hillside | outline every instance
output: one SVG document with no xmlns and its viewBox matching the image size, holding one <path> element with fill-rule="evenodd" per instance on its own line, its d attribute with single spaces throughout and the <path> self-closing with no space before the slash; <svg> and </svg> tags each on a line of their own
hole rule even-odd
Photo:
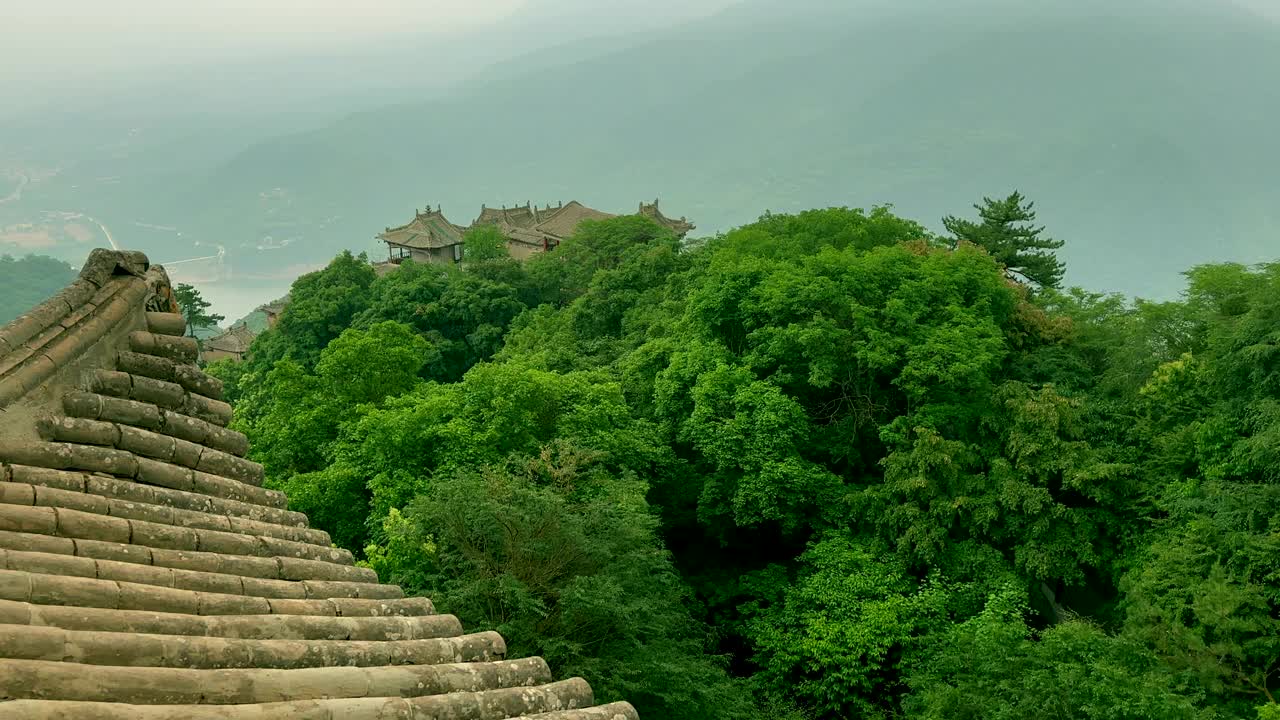
<svg viewBox="0 0 1280 720">
<path fill-rule="evenodd" d="M 1277 718 L 1280 474 L 1280 353 L 1275 352 L 1280 266 L 1207 265 L 1191 270 L 1179 301 L 1155 304 L 1053 290 L 1057 261 L 1033 229 L 1036 219 L 1015 197 L 948 225 L 975 244 L 922 244 L 919 224 L 885 211 L 819 210 L 773 215 L 702 244 L 688 245 L 640 218 L 620 217 L 583 225 L 556 250 L 520 263 L 497 257 L 456 268 L 407 261 L 385 275 L 347 252 L 294 283 L 288 306 L 240 364 L 212 364 L 270 486 L 379 574 L 475 629 L 500 631 L 512 656 L 541 655 L 558 674 L 582 675 L 602 702 L 626 697 L 646 720 L 1004 719 L 1095 720 Z M 1009 269 L 1039 285 L 1039 289 L 1010 282 Z"/>
<path fill-rule="evenodd" d="M 1043 219 L 1069 242 L 1066 254 L 1074 283 L 1165 296 L 1178 286 L 1177 272 L 1210 256 L 1260 260 L 1280 225 L 1275 177 L 1280 151 L 1266 123 L 1280 111 L 1280 91 L 1258 81 L 1280 71 L 1280 32 L 1243 9 L 1131 1 L 1121 10 L 1101 3 L 1074 4 L 1070 10 L 987 1 L 957 9 L 935 2 L 877 5 L 747 3 L 710 18 L 626 42 L 624 49 L 602 53 L 599 42 L 583 45 L 584 57 L 562 47 L 544 61 L 538 53 L 436 101 L 412 102 L 361 113 L 319 130 L 260 143 L 244 151 L 199 183 L 204 227 L 219 227 L 238 237 L 255 237 L 267 224 L 257 196 L 268 188 L 284 188 L 290 195 L 290 215 L 305 225 L 306 251 L 321 256 L 343 246 L 364 248 L 373 232 L 428 200 L 465 220 L 479 204 L 579 197 L 601 207 L 624 207 L 661 194 L 667 207 L 714 231 L 749 220 L 764 209 L 790 210 L 817 204 L 870 205 L 894 200 L 909 215 L 928 219 L 963 210 L 982 196 L 1018 188 L 1039 201 Z"/>
<path fill-rule="evenodd" d="M 70 282 L 77 275 L 70 265 L 46 256 L 34 255 L 18 258 L 7 255 L 0 255 L 0 325 L 7 323 L 55 294 Z"/>
</svg>

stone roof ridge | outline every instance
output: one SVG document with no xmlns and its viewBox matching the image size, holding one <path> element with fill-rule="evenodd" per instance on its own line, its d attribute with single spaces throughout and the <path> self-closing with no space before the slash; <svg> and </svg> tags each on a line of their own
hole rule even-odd
<svg viewBox="0 0 1280 720">
<path fill-rule="evenodd" d="M 140 253 L 95 250 L 72 285 L 0 330 L 0 718 L 168 719 L 229 720 L 270 717 L 331 718 L 474 717 L 561 720 L 638 720 L 626 702 L 597 706 L 589 685 L 579 677 L 556 681 L 542 658 L 508 659 L 505 640 L 495 632 L 467 632 L 457 619 L 381 580 L 300 513 L 289 510 L 285 494 L 265 486 L 264 468 L 250 458 L 247 437 L 231 428 L 232 407 L 222 400 L 222 384 L 196 367 L 197 347 L 185 330 L 167 275 Z"/>
<path fill-rule="evenodd" d="M 697 227 L 684 216 L 677 219 L 669 218 L 662 213 L 659 207 L 659 199 L 655 198 L 651 204 L 640 201 L 638 214 L 645 217 L 649 217 L 660 225 L 674 232 L 681 237 Z"/>
</svg>

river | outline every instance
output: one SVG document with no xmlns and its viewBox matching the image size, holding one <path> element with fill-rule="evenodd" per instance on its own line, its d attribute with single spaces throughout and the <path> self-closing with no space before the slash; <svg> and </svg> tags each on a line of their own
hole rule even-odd
<svg viewBox="0 0 1280 720">
<path fill-rule="evenodd" d="M 0 199 L 0 204 L 12 202 L 16 202 L 21 199 L 23 191 L 30 181 L 28 176 L 24 174 L 19 176 L 18 186 L 5 197 Z"/>
</svg>

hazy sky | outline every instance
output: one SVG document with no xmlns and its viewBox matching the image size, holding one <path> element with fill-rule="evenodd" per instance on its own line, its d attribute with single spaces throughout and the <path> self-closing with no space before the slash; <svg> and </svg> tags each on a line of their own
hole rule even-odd
<svg viewBox="0 0 1280 720">
<path fill-rule="evenodd" d="M 256 52 L 349 45 L 390 33 L 446 33 L 497 20 L 523 5 L 525 0 L 34 0 L 0 0 L 4 7 L 0 31 L 0 45 L 10 70 L 23 70 L 43 75 L 81 66 L 86 70 L 197 61 L 236 51 Z"/>
<path fill-rule="evenodd" d="M 69 90 L 110 74 L 273 53 L 322 48 L 332 49 L 397 41 L 393 35 L 451 33 L 498 20 L 520 8 L 527 0 L 0 0 L 0 88 L 24 95 L 54 93 L 60 85 Z"/>
<path fill-rule="evenodd" d="M 234 47 L 309 46 L 356 43 L 375 35 L 400 32 L 450 32 L 500 19 L 525 6 L 536 10 L 540 4 L 558 6 L 557 0 L 0 0 L 4 6 L 0 28 L 0 47 L 8 56 L 6 64 L 29 65 L 94 57 L 100 60 L 148 59 L 156 51 L 194 55 Z M 1205 0 L 1234 3 L 1263 11 L 1280 12 L 1280 0 Z M 721 5 L 729 3 L 698 0 L 702 4 Z"/>
<path fill-rule="evenodd" d="M 429 34 L 455 35 L 518 15 L 518 26 L 552 17 L 569 19 L 553 26 L 564 35 L 598 32 L 615 14 L 619 29 L 635 29 L 637 15 L 660 24 L 664 18 L 671 22 L 724 7 L 736 0 L 0 0 L 0 90 L 14 96 L 66 94 L 129 76 L 144 78 L 181 65 L 214 63 L 317 50 L 327 54 L 420 46 L 430 42 Z"/>
<path fill-rule="evenodd" d="M 405 29 L 451 31 L 470 24 L 487 22 L 502 17 L 523 4 L 522 0 L 311 0 L 41 0 L 37 2 L 14 2 L 4 10 L 5 22 L 0 28 L 0 36 L 30 45 L 35 43 L 87 42 L 95 44 L 171 32 L 189 39 L 226 38 L 237 35 L 286 36 L 310 33 L 353 34 L 373 34 Z"/>
</svg>

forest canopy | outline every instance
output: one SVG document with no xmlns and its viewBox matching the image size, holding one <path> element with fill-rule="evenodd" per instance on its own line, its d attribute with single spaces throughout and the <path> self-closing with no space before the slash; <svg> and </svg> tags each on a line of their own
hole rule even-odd
<svg viewBox="0 0 1280 720">
<path fill-rule="evenodd" d="M 345 253 L 295 284 L 279 324 L 256 339 L 247 362 L 214 364 L 271 484 L 388 582 L 428 596 L 470 628 L 500 630 L 514 655 L 541 654 L 558 674 L 587 677 L 601 701 L 625 697 L 649 718 L 1276 718 L 1280 635 L 1280 265 L 1192 267 L 1180 300 L 1156 303 L 1059 287 L 1063 268 L 1024 197 L 982 203 L 972 218 L 947 218 L 948 238 L 882 208 L 775 214 L 717 237 L 683 243 L 642 217 L 587 222 L 557 250 L 521 263 L 481 250 L 461 267 L 412 264 L 378 277 L 364 257 Z"/>
<path fill-rule="evenodd" d="M 5 324 L 23 314 L 60 291 L 76 278 L 76 270 L 66 263 L 47 256 L 29 255 L 19 258 L 0 254 L 0 324 Z"/>
</svg>

